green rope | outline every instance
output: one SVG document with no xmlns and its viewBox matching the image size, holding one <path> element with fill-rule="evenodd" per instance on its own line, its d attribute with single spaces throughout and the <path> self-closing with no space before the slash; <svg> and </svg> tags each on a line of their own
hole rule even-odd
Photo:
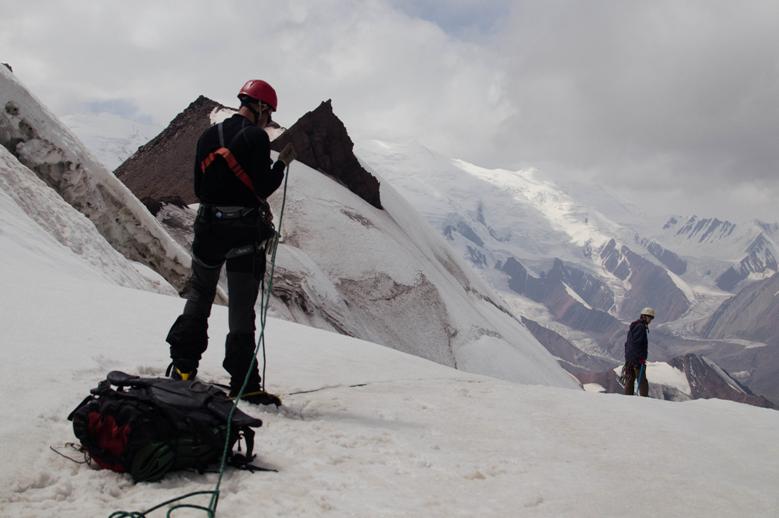
<svg viewBox="0 0 779 518">
<path fill-rule="evenodd" d="M 145 518 L 151 513 L 165 506 L 200 495 L 211 495 L 208 507 L 182 503 L 173 506 L 168 510 L 166 517 L 171 518 L 173 512 L 179 509 L 187 508 L 199 510 L 207 514 L 207 518 L 215 518 L 220 493 L 220 489 L 229 453 L 229 446 L 232 424 L 232 418 L 249 381 L 251 373 L 257 361 L 256 357 L 261 347 L 263 351 L 263 371 L 262 386 L 264 391 L 265 375 L 265 340 L 264 335 L 268 308 L 273 285 L 273 280 L 278 243 L 281 231 L 286 200 L 289 171 L 289 164 L 287 164 L 285 177 L 281 210 L 279 216 L 279 224 L 278 229 L 271 241 L 272 252 L 268 286 L 261 297 L 260 318 L 261 322 L 260 333 L 249 368 L 239 391 L 235 398 L 227 419 L 227 432 L 221 460 L 217 482 L 213 490 L 191 492 L 166 501 L 142 512 L 115 511 L 107 518 Z"/>
</svg>

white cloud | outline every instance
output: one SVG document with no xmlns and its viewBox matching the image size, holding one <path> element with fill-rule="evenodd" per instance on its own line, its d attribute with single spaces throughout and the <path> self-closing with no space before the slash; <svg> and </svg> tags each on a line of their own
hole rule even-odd
<svg viewBox="0 0 779 518">
<path fill-rule="evenodd" d="M 281 101 L 276 120 L 288 124 L 329 97 L 354 138 L 417 138 L 444 153 L 490 166 L 535 165 L 561 175 L 587 177 L 656 199 L 694 198 L 704 210 L 716 187 L 734 184 L 729 210 L 776 220 L 771 204 L 755 204 L 754 192 L 779 194 L 778 152 L 774 143 L 779 130 L 779 103 L 774 102 L 779 80 L 779 3 L 756 1 L 744 4 L 723 1 L 657 2 L 496 1 L 481 7 L 471 0 L 460 0 L 443 9 L 431 2 L 331 0 L 313 2 L 89 1 L 50 2 L 0 0 L 0 48 L 21 79 L 58 115 L 75 115 L 91 103 L 122 100 L 138 107 L 137 117 L 147 116 L 161 127 L 200 94 L 233 105 L 238 87 L 249 77 L 262 77 L 276 86 Z"/>
</svg>

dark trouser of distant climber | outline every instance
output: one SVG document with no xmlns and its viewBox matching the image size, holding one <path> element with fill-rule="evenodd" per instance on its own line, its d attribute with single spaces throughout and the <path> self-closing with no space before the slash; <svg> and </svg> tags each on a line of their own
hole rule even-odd
<svg viewBox="0 0 779 518">
<path fill-rule="evenodd" d="M 173 364 L 172 376 L 187 379 L 195 375 L 202 355 L 208 346 L 207 323 L 215 297 L 221 270 L 225 262 L 229 297 L 228 307 L 229 333 L 226 338 L 224 366 L 231 376 L 230 387 L 234 394 L 238 392 L 248 371 L 255 348 L 255 305 L 266 266 L 263 240 L 269 236 L 259 235 L 262 230 L 259 209 L 234 208 L 232 212 L 228 208 L 203 205 L 199 211 L 195 226 L 191 285 L 183 312 L 174 323 L 166 339 L 170 346 L 170 354 Z M 260 391 L 260 375 L 255 361 L 246 391 Z"/>
<path fill-rule="evenodd" d="M 639 384 L 639 394 L 644 397 L 648 397 L 648 388 L 649 386 L 646 374 L 646 368 L 641 374 L 641 364 L 639 363 L 629 363 L 624 366 L 625 378 L 624 395 L 634 395 L 634 385 L 640 373 L 641 377 Z"/>
</svg>

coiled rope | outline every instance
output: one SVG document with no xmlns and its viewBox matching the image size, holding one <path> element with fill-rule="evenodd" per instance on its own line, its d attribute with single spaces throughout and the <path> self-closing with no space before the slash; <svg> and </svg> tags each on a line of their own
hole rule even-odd
<svg viewBox="0 0 779 518">
<path fill-rule="evenodd" d="M 204 512 L 208 518 L 215 518 L 220 492 L 221 485 L 230 449 L 230 441 L 232 418 L 241 398 L 244 393 L 253 369 L 257 361 L 257 355 L 262 348 L 263 360 L 262 390 L 264 390 L 266 366 L 267 361 L 264 334 L 270 298 L 272 291 L 276 257 L 282 225 L 287 193 L 287 186 L 289 175 L 289 164 L 287 164 L 285 170 L 284 188 L 278 228 L 270 244 L 272 250 L 267 290 L 263 288 L 260 311 L 260 333 L 249 368 L 240 389 L 227 418 L 227 432 L 219 469 L 217 482 L 213 490 L 191 492 L 163 502 L 142 512 L 117 511 L 110 514 L 108 518 L 146 518 L 150 513 L 172 504 L 165 517 L 171 518 L 173 512 L 184 508 L 198 510 Z M 208 507 L 180 502 L 201 495 L 211 495 Z"/>
</svg>

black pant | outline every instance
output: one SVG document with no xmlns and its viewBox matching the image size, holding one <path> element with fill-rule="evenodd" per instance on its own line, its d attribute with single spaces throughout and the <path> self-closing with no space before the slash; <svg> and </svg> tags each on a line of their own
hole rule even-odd
<svg viewBox="0 0 779 518">
<path fill-rule="evenodd" d="M 227 337 L 224 366 L 234 379 L 239 378 L 242 382 L 252 358 L 255 346 L 255 306 L 266 265 L 264 248 L 259 243 L 268 236 L 267 230 L 258 213 L 254 212 L 238 218 L 224 219 L 215 216 L 216 212 L 208 207 L 202 207 L 195 222 L 191 284 L 183 312 L 172 326 L 167 338 L 170 348 L 170 355 L 177 368 L 182 371 L 192 371 L 196 369 L 200 359 L 208 344 L 207 321 L 211 311 L 222 267 L 226 263 L 228 290 L 229 333 Z M 259 383 L 259 374 L 251 376 Z"/>
<path fill-rule="evenodd" d="M 644 397 L 648 397 L 648 382 L 646 374 L 646 367 L 642 374 L 641 372 L 641 364 L 629 362 L 625 366 L 625 380 L 624 395 L 634 395 L 634 385 L 636 380 L 641 373 L 641 378 L 639 382 L 639 394 Z"/>
</svg>

